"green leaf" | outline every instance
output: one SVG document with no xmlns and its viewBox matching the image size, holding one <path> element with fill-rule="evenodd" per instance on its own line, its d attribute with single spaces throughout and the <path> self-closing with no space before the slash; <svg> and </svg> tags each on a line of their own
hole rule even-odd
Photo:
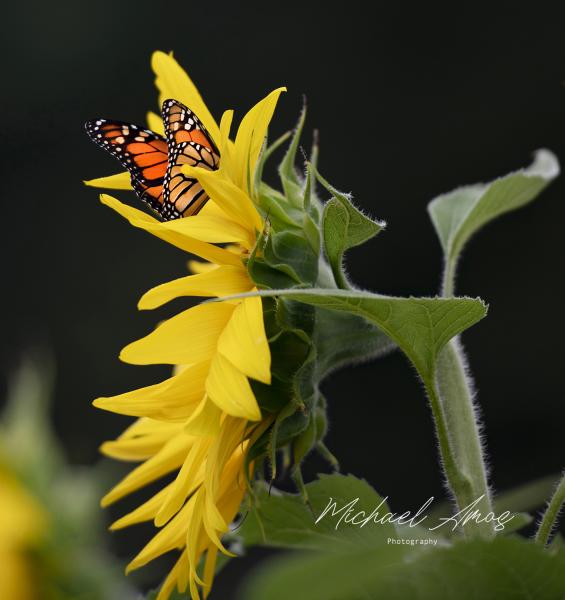
<svg viewBox="0 0 565 600">
<path fill-rule="evenodd" d="M 344 252 L 351 248 L 362 244 L 376 235 L 385 227 L 385 223 L 375 221 L 367 217 L 354 206 L 349 197 L 332 187 L 317 171 L 313 166 L 309 164 L 309 169 L 313 172 L 316 178 L 326 189 L 333 196 L 325 205 L 322 219 L 324 247 L 336 281 L 341 288 L 345 289 L 349 288 L 342 266 Z"/>
<path fill-rule="evenodd" d="M 565 553 L 559 552 L 553 556 L 530 542 L 519 538 L 498 537 L 492 541 L 477 540 L 459 542 L 450 547 L 435 547 L 424 550 L 407 550 L 405 546 L 389 545 L 383 548 L 362 552 L 302 554 L 273 561 L 260 571 L 241 597 L 247 600 L 287 600 L 374 600 L 378 598 L 389 600 L 424 600 L 437 599 L 470 600 L 551 600 L 565 597 Z"/>
<path fill-rule="evenodd" d="M 277 290 L 254 292 L 233 297 L 244 297 L 257 295 L 270 297 L 278 296 L 321 307 L 359 316 L 374 324 L 396 343 L 412 362 L 426 385 L 432 387 L 438 353 L 449 340 L 482 319 L 486 315 L 487 307 L 480 299 L 462 298 L 403 298 L 384 296 L 361 291 L 314 289 Z"/>
<path fill-rule="evenodd" d="M 279 492 L 273 489 L 270 495 L 264 485 L 258 492 L 256 505 L 247 517 L 238 533 L 242 538 L 246 546 L 261 545 L 283 548 L 338 551 L 346 549 L 373 548 L 386 543 L 386 538 L 396 535 L 395 527 L 389 523 L 382 524 L 370 524 L 366 527 L 360 527 L 343 521 L 336 527 L 337 522 L 343 513 L 331 517 L 331 511 L 316 523 L 331 501 L 335 502 L 338 510 L 358 498 L 354 508 L 355 514 L 363 510 L 367 516 L 380 505 L 379 514 L 385 515 L 388 511 L 386 503 L 368 483 L 351 475 L 327 475 L 321 474 L 319 479 L 306 485 L 311 508 L 306 505 L 298 495 Z"/>
<path fill-rule="evenodd" d="M 444 284 L 446 295 L 452 295 L 454 272 L 457 261 L 464 246 L 471 237 L 485 225 L 499 216 L 528 204 L 554 179 L 558 176 L 560 170 L 557 158 L 549 150 L 538 150 L 531 166 L 495 180 L 487 184 L 480 184 L 462 187 L 434 199 L 427 207 L 443 249 L 446 263 L 446 273 Z"/>
</svg>

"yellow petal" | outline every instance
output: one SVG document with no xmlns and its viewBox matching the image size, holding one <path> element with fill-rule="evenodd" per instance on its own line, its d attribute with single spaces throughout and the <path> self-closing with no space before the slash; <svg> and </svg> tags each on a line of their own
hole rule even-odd
<svg viewBox="0 0 565 600">
<path fill-rule="evenodd" d="M 224 355 L 235 367 L 248 376 L 267 384 L 271 383 L 271 357 L 268 343 L 265 332 L 261 298 L 257 297 L 251 297 L 244 300 L 236 307 L 230 320 L 220 336 L 218 343 L 218 351 Z"/>
<path fill-rule="evenodd" d="M 193 438 L 184 434 L 179 434 L 173 438 L 154 456 L 142 464 L 132 471 L 102 499 L 101 504 L 103 508 L 120 499 L 134 491 L 143 487 L 149 483 L 158 479 L 164 475 L 180 467 L 184 460 L 193 442 Z"/>
<path fill-rule="evenodd" d="M 235 170 L 236 175 L 235 184 L 243 190 L 248 190 L 248 181 L 252 181 L 256 164 L 267 133 L 267 129 L 273 115 L 279 96 L 286 88 L 282 87 L 273 91 L 250 110 L 241 121 L 236 138 L 234 155 L 236 163 Z"/>
<path fill-rule="evenodd" d="M 148 128 L 154 132 L 159 134 L 163 136 L 165 135 L 163 121 L 161 117 L 155 113 L 151 111 L 147 112 L 147 118 Z"/>
<path fill-rule="evenodd" d="M 206 202 L 204 206 L 198 214 L 207 216 L 212 215 L 219 217 L 226 218 L 226 213 L 214 202 Z"/>
<path fill-rule="evenodd" d="M 203 582 L 198 575 L 197 570 L 200 556 L 202 551 L 201 547 L 206 546 L 207 541 L 202 525 L 203 495 L 201 488 L 195 495 L 195 503 L 193 517 L 189 525 L 186 538 L 186 542 L 188 553 L 188 559 L 190 567 L 190 574 L 191 594 L 198 599 L 198 591 L 196 588 L 196 583 L 203 584 Z"/>
<path fill-rule="evenodd" d="M 183 559 L 180 565 L 177 581 L 177 588 L 180 593 L 183 594 L 186 592 L 188 586 L 190 575 L 190 567 L 187 552 L 185 554 L 183 551 Z M 197 598 L 191 600 L 201 600 L 198 596 Z"/>
<path fill-rule="evenodd" d="M 187 165 L 183 165 L 181 169 L 187 176 L 196 178 L 213 201 L 219 205 L 222 210 L 234 220 L 253 231 L 254 229 L 261 230 L 262 226 L 262 220 L 252 201 L 246 193 L 232 182 L 225 174 L 220 166 L 220 170 L 212 171 Z M 251 245 L 246 247 L 250 249 Z"/>
<path fill-rule="evenodd" d="M 157 420 L 146 417 L 142 417 L 133 422 L 119 437 L 119 439 L 129 439 L 137 436 L 148 435 L 154 435 L 164 431 L 168 431 L 171 437 L 177 433 L 179 433 L 182 425 Z"/>
<path fill-rule="evenodd" d="M 162 223 L 162 227 L 167 230 L 202 241 L 213 243 L 217 243 L 234 242 L 241 243 L 247 247 L 252 247 L 255 241 L 255 237 L 252 231 L 248 227 L 244 227 L 223 215 L 223 216 L 209 214 L 205 215 L 200 214 L 195 216 L 191 216 Z"/>
<path fill-rule="evenodd" d="M 102 188 L 124 190 L 130 190 L 132 189 L 130 173 L 126 171 L 113 175 L 84 181 L 85 185 L 93 187 Z"/>
<path fill-rule="evenodd" d="M 147 416 L 155 419 L 172 420 L 176 421 L 188 418 L 194 411 L 205 395 L 205 383 L 209 370 L 209 361 L 204 361 L 188 366 L 176 375 L 160 383 L 108 398 L 99 398 L 93 402 L 96 407 L 121 414 L 133 416 Z M 170 436 L 170 431 L 166 430 L 164 434 Z"/>
<path fill-rule="evenodd" d="M 110 531 L 119 530 L 132 525 L 153 520 L 161 506 L 169 491 L 172 484 L 170 484 L 153 495 L 144 503 L 126 515 L 117 520 L 110 526 Z"/>
<path fill-rule="evenodd" d="M 251 289 L 252 284 L 244 267 L 236 267 L 229 265 L 223 265 L 213 269 L 205 271 L 199 274 L 186 276 L 155 287 L 144 294 L 138 304 L 138 308 L 142 310 L 155 308 L 181 296 L 198 296 L 205 297 L 214 296 L 218 297 L 237 294 Z"/>
<path fill-rule="evenodd" d="M 213 580 L 214 579 L 218 550 L 215 546 L 211 546 L 206 553 L 206 557 L 204 569 L 204 587 L 203 592 L 204 600 L 206 600 L 211 592 Z"/>
<path fill-rule="evenodd" d="M 207 129 L 215 141 L 219 139 L 220 135 L 219 128 L 194 84 L 188 75 L 171 55 L 157 50 L 152 57 L 152 68 L 156 75 L 156 85 L 160 92 L 159 101 L 160 105 L 167 99 L 175 99 L 183 103 L 195 113 Z"/>
<path fill-rule="evenodd" d="M 217 264 L 192 260 L 187 261 L 187 270 L 195 274 L 207 272 L 216 268 L 217 268 Z M 225 250 L 232 252 L 239 256 L 243 255 L 242 254 L 242 247 L 234 244 L 229 244 L 225 246 Z M 217 206 L 214 202 L 208 202 L 204 207 L 213 206 L 218 211 L 224 213 Z"/>
<path fill-rule="evenodd" d="M 170 433 L 166 431 L 155 435 L 147 436 L 143 436 L 127 439 L 121 439 L 105 442 L 101 445 L 100 449 L 102 453 L 117 460 L 128 461 L 143 461 L 155 455 L 170 439 Z"/>
<path fill-rule="evenodd" d="M 179 575 L 185 564 L 188 565 L 187 552 L 186 549 L 181 555 L 167 576 L 155 600 L 169 600 L 170 597 L 179 578 Z"/>
<path fill-rule="evenodd" d="M 195 502 L 196 498 L 193 495 L 174 518 L 154 536 L 151 540 L 129 564 L 126 570 L 126 574 L 146 564 L 157 557 L 173 549 L 180 547 L 185 536 L 185 533 L 194 513 Z"/>
<path fill-rule="evenodd" d="M 234 169 L 233 154 L 235 146 L 229 137 L 234 114 L 234 110 L 228 110 L 223 113 L 220 125 L 220 142 L 219 147 L 221 155 L 221 159 L 222 169 L 227 173 L 229 178 L 233 179 L 234 175 Z"/>
<path fill-rule="evenodd" d="M 211 442 L 210 438 L 198 438 L 192 446 L 175 480 L 172 484 L 169 492 L 155 518 L 155 525 L 160 528 L 171 519 L 181 508 L 184 504 L 187 498 L 201 485 L 204 475 L 204 471 L 203 466 L 205 457 L 209 449 Z"/>
<path fill-rule="evenodd" d="M 219 335 L 227 323 L 235 306 L 224 303 L 201 304 L 185 311 L 160 324 L 154 331 L 147 336 L 125 347 L 119 357 L 125 362 L 142 365 L 149 364 L 192 364 L 210 359 L 215 352 Z"/>
<path fill-rule="evenodd" d="M 206 494 L 205 500 L 204 523 L 207 533 L 216 546 L 224 551 L 216 532 L 223 532 L 227 530 L 228 524 L 224 519 L 216 504 L 219 490 L 221 484 L 225 487 L 226 483 L 231 486 L 230 470 L 226 464 L 242 441 L 246 424 L 243 419 L 228 416 L 223 420 L 221 434 L 216 439 L 210 450 L 206 464 L 205 478 L 204 482 Z M 241 462 L 240 453 L 232 462 Z"/>
<path fill-rule="evenodd" d="M 10 547 L 24 549 L 34 547 L 41 542 L 44 535 L 49 530 L 49 516 L 36 498 L 26 489 L 22 485 L 11 471 L 0 462 L 0 556 L 2 550 Z M 0 591 L 2 588 L 2 581 L 0 577 Z M 0 567 L 0 575 L 4 574 Z"/>
<path fill-rule="evenodd" d="M 149 215 L 128 205 L 122 203 L 116 199 L 103 193 L 100 198 L 103 204 L 107 205 L 129 221 L 135 227 L 143 229 L 181 249 L 218 264 L 229 264 L 236 265 L 241 264 L 241 260 L 233 253 L 208 243 L 193 239 L 177 232 L 169 230 L 160 222 Z"/>
<path fill-rule="evenodd" d="M 185 428 L 185 432 L 190 435 L 197 436 L 213 436 L 218 434 L 220 430 L 220 424 L 221 410 L 206 396 L 186 423 Z"/>
<path fill-rule="evenodd" d="M 221 353 L 216 353 L 211 363 L 210 373 L 206 383 L 206 390 L 212 401 L 216 403 L 218 407 L 230 415 L 236 416 L 255 421 L 261 419 L 261 414 L 247 378 L 227 359 Z"/>
<path fill-rule="evenodd" d="M 217 268 L 217 265 L 212 263 L 193 260 L 188 260 L 187 265 L 188 271 L 194 274 L 207 273 Z"/>
</svg>

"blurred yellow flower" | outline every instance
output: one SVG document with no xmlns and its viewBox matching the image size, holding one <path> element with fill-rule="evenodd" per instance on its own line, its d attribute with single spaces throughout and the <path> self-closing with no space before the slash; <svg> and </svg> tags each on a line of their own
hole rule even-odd
<svg viewBox="0 0 565 600">
<path fill-rule="evenodd" d="M 47 526 L 47 516 L 41 507 L 35 500 L 0 462 L 0 598 L 8 600 L 36 600 L 40 594 L 38 587 L 38 575 L 31 553 L 38 548 L 45 535 Z"/>
<path fill-rule="evenodd" d="M 197 305 L 167 320 L 146 337 L 125 347 L 120 359 L 133 364 L 175 364 L 175 375 L 163 382 L 114 397 L 97 399 L 94 403 L 99 408 L 140 418 L 117 439 L 102 446 L 102 452 L 116 459 L 142 462 L 103 499 L 104 507 L 171 472 L 178 471 L 177 478 L 141 506 L 112 525 L 113 530 L 151 520 L 160 530 L 128 566 L 129 572 L 176 548 L 182 553 L 162 586 L 157 600 L 167 600 L 175 586 L 182 592 L 189 588 L 192 598 L 200 598 L 199 586 L 205 599 L 211 588 L 218 550 L 228 553 L 220 540 L 238 514 L 246 489 L 246 451 L 273 420 L 262 415 L 248 379 L 271 383 L 271 356 L 264 326 L 261 298 L 255 297 L 242 300 Z M 192 109 L 205 124 L 221 153 L 219 170 L 190 169 L 190 174 L 198 179 L 211 200 L 198 215 L 161 223 L 152 217 L 103 193 L 100 200 L 126 218 L 130 223 L 208 262 L 192 264 L 194 274 L 154 287 L 140 299 L 139 309 L 152 309 L 180 296 L 218 297 L 251 291 L 255 288 L 242 261 L 253 249 L 264 222 L 254 203 L 254 171 L 281 89 L 276 89 L 244 116 L 233 141 L 229 138 L 233 111 L 225 111 L 219 125 L 215 122 L 190 78 L 171 56 L 157 51 L 152 61 L 161 100 L 173 97 Z M 121 174 L 87 182 L 98 187 L 129 188 L 129 174 Z M 151 112 L 147 119 L 152 130 L 163 130 L 159 117 Z"/>
</svg>

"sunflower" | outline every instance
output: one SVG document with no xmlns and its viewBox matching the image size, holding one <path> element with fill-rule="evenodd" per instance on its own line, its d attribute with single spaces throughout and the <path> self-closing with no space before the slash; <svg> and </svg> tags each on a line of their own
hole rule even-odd
<svg viewBox="0 0 565 600">
<path fill-rule="evenodd" d="M 45 511 L 27 491 L 23 488 L 15 477 L 0 459 L 0 597 L 12 600 L 32 600 L 38 596 L 37 569 L 31 555 L 32 551 L 36 550 L 45 536 L 48 520 Z"/>
<path fill-rule="evenodd" d="M 159 531 L 126 568 L 129 573 L 168 551 L 180 550 L 180 556 L 164 582 L 157 600 L 166 600 L 176 586 L 181 593 L 188 588 L 193 599 L 206 598 L 211 589 L 218 551 L 230 554 L 221 541 L 239 511 L 253 467 L 246 452 L 271 424 L 274 417 L 262 415 L 249 379 L 269 385 L 271 381 L 271 354 L 264 326 L 262 299 L 257 297 L 196 305 L 162 323 L 150 334 L 124 348 L 119 358 L 136 365 L 169 364 L 174 366 L 173 376 L 158 384 L 94 402 L 99 408 L 139 418 L 116 440 L 103 443 L 101 452 L 116 459 L 141 463 L 102 499 L 105 507 L 172 472 L 176 478 L 138 508 L 111 525 L 116 529 L 151 520 Z M 193 273 L 150 289 L 139 301 L 139 309 L 152 309 L 181 296 L 216 297 L 246 293 L 256 289 L 243 260 L 252 253 L 265 223 L 255 204 L 254 174 L 270 120 L 283 87 L 273 91 L 244 115 L 233 141 L 230 136 L 233 111 L 225 111 L 218 126 L 191 80 L 171 55 L 156 51 L 152 60 L 161 101 L 173 97 L 193 109 L 215 140 L 222 156 L 218 171 L 183 168 L 197 178 L 211 200 L 198 215 L 164 223 L 103 193 L 100 200 L 136 226 L 201 259 L 191 262 Z M 87 182 L 90 186 L 129 189 L 129 174 L 123 173 Z M 163 127 L 158 115 L 148 114 L 150 128 L 161 132 Z"/>
</svg>

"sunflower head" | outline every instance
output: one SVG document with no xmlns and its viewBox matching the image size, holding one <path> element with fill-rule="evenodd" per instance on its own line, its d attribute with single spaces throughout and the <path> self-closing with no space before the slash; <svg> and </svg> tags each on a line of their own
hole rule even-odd
<svg viewBox="0 0 565 600">
<path fill-rule="evenodd" d="M 156 51 L 152 61 L 160 103 L 170 98 L 199 117 L 199 130 L 214 139 L 207 147 L 203 137 L 175 137 L 179 120 L 171 122 L 168 113 L 147 115 L 149 126 L 156 136 L 166 132 L 167 151 L 161 143 L 137 157 L 135 148 L 125 145 L 128 133 L 108 142 L 128 151 L 128 172 L 93 180 L 88 185 L 118 189 L 151 190 L 154 202 L 167 202 L 198 190 L 207 200 L 195 214 L 164 222 L 103 193 L 101 200 L 131 223 L 198 258 L 189 262 L 192 273 L 158 285 L 141 296 L 139 309 L 153 309 L 181 296 L 209 299 L 168 319 L 143 338 L 124 347 L 120 359 L 133 364 L 169 364 L 174 369 L 170 378 L 148 387 L 94 401 L 99 408 L 138 418 L 117 440 L 104 443 L 101 451 L 115 459 L 140 463 L 102 499 L 106 506 L 172 472 L 173 480 L 136 509 L 113 524 L 113 530 L 152 520 L 158 532 L 131 562 L 127 570 L 137 569 L 165 552 L 176 551 L 179 558 L 160 589 L 158 600 L 166 600 L 174 589 L 189 591 L 193 599 L 210 594 L 218 551 L 231 556 L 229 526 L 237 517 L 246 498 L 253 503 L 255 480 L 277 477 L 277 451 L 284 450 L 285 462 L 301 489 L 300 463 L 313 447 L 335 462 L 323 443 L 326 430 L 326 403 L 319 389 L 320 380 L 334 367 L 373 352 L 370 327 L 359 318 L 278 298 L 261 298 L 258 291 L 306 287 L 336 288 L 336 276 L 324 253 L 324 209 L 316 190 L 316 181 L 333 191 L 316 172 L 316 145 L 301 172 L 295 167 L 305 116 L 304 110 L 293 134 L 287 134 L 269 146 L 265 136 L 283 87 L 274 90 L 247 112 L 232 136 L 234 111 L 227 109 L 217 123 L 191 80 L 171 55 Z M 267 160 L 288 140 L 289 144 L 279 167 L 280 189 L 273 188 L 262 180 Z M 143 164 L 164 176 L 140 187 L 140 177 L 146 177 Z M 217 162 L 204 164 L 202 146 L 219 154 Z M 188 132 L 195 128 L 187 113 L 179 118 Z M 186 188 L 174 188 L 174 179 Z"/>
</svg>

